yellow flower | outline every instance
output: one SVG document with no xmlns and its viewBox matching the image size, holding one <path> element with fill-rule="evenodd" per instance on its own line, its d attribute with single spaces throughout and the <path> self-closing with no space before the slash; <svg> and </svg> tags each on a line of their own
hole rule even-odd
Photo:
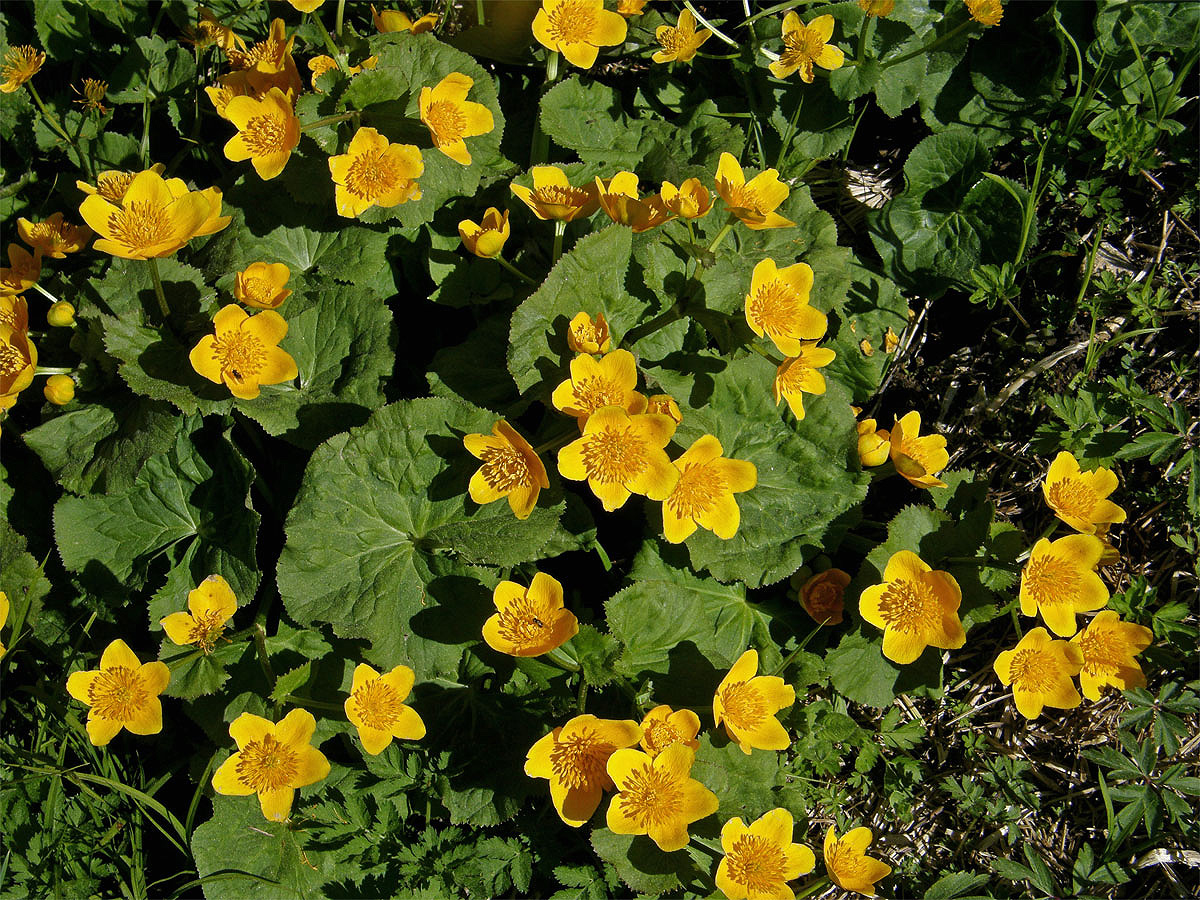
<svg viewBox="0 0 1200 900">
<path fill-rule="evenodd" d="M 118 204 L 111 202 L 98 193 L 87 196 L 80 207 L 80 214 L 91 228 L 100 236 L 93 245 L 94 249 L 128 259 L 144 259 L 171 256 L 193 238 L 226 227 L 229 217 L 214 218 L 220 211 L 220 195 L 215 188 L 204 191 L 188 191 L 180 179 L 165 181 L 155 170 L 146 170 L 135 176 Z"/>
<path fill-rule="evenodd" d="M 277 87 L 273 87 L 259 99 L 246 96 L 232 98 L 225 108 L 224 116 L 238 128 L 238 132 L 224 146 L 224 157 L 235 162 L 250 159 L 255 170 L 263 180 L 270 180 L 282 172 L 300 137 L 299 119 L 295 116 L 290 99 Z"/>
<path fill-rule="evenodd" d="M 48 377 L 43 389 L 43 394 L 46 400 L 54 405 L 63 406 L 71 402 L 75 395 L 75 383 L 71 375 L 57 374 Z"/>
<path fill-rule="evenodd" d="M 254 93 L 246 83 L 244 78 L 238 77 L 242 73 L 234 73 L 234 75 L 223 76 L 218 79 L 219 85 L 205 87 L 204 89 L 219 116 L 227 118 L 227 109 L 229 104 L 235 97 L 248 96 L 254 96 Z"/>
<path fill-rule="evenodd" d="M 502 418 L 494 424 L 491 436 L 480 434 L 464 435 L 464 445 L 468 452 L 484 462 L 469 481 L 469 495 L 474 502 L 483 505 L 507 496 L 510 507 L 517 519 L 526 519 L 535 507 L 540 490 L 549 487 L 547 472 L 540 458 L 529 443 Z"/>
<path fill-rule="evenodd" d="M 634 16 L 642 15 L 645 7 L 649 0 L 618 0 L 616 11 L 619 14 L 627 18 Z"/>
<path fill-rule="evenodd" d="M 594 184 L 578 187 L 571 186 L 562 170 L 555 166 L 536 166 L 531 169 L 533 189 L 514 183 L 510 185 L 512 192 L 528 206 L 540 220 L 570 221 L 591 216 L 599 206 L 599 197 Z"/>
<path fill-rule="evenodd" d="M 858 0 L 860 8 L 867 16 L 886 17 L 893 12 L 895 4 L 895 0 Z"/>
<path fill-rule="evenodd" d="M 266 310 L 251 317 L 238 306 L 230 304 L 223 307 L 214 317 L 215 334 L 204 336 L 191 351 L 189 358 L 194 370 L 203 377 L 217 384 L 224 383 L 236 398 L 253 399 L 260 395 L 260 385 L 274 385 L 297 378 L 298 371 L 294 358 L 276 345 L 287 335 L 288 324 L 277 312 Z"/>
<path fill-rule="evenodd" d="M 912 411 L 896 421 L 889 434 L 890 444 L 889 454 L 897 472 L 915 486 L 929 488 L 947 486 L 935 476 L 949 463 L 949 455 L 945 448 L 947 439 L 939 434 L 919 436 L 921 421 L 920 413 Z"/>
<path fill-rule="evenodd" d="M 703 218 L 712 209 L 712 195 L 697 178 L 688 178 L 677 188 L 670 182 L 662 182 L 659 196 L 667 210 L 685 219 Z"/>
<path fill-rule="evenodd" d="M 843 570 L 836 568 L 831 568 L 807 579 L 798 591 L 798 598 L 806 612 L 820 625 L 833 625 L 842 624 L 844 617 L 844 593 L 851 581 L 851 576 Z"/>
<path fill-rule="evenodd" d="M 271 22 L 268 37 L 250 47 L 248 51 L 227 50 L 231 65 L 235 68 L 234 80 L 240 80 L 256 95 L 264 95 L 277 86 L 284 95 L 298 97 L 302 90 L 302 82 L 291 52 L 295 37 L 287 37 L 285 24 L 282 19 L 276 18 Z"/>
<path fill-rule="evenodd" d="M 19 295 L 5 294 L 0 294 L 0 325 L 7 325 L 19 332 L 28 332 L 28 306 L 24 297 Z"/>
<path fill-rule="evenodd" d="M 389 746 L 393 739 L 418 740 L 426 735 L 426 726 L 418 713 L 403 702 L 410 694 L 415 678 L 415 672 L 407 666 L 399 665 L 382 675 L 367 664 L 361 663 L 355 667 L 350 694 L 343 704 L 347 718 L 357 729 L 365 751 L 371 755 L 377 755 Z"/>
<path fill-rule="evenodd" d="M 47 310 L 47 324 L 53 327 L 72 327 L 75 323 L 75 309 L 73 305 L 66 301 L 57 301 Z"/>
<path fill-rule="evenodd" d="M 3 626 L 7 621 L 10 610 L 10 604 L 7 595 L 4 591 L 0 591 L 0 626 Z M 0 643 L 0 658 L 2 658 L 6 652 L 6 649 L 2 643 Z"/>
<path fill-rule="evenodd" d="M 653 759 L 671 745 L 681 744 L 695 752 L 699 749 L 699 741 L 696 739 L 700 728 L 700 720 L 696 713 L 688 709 L 673 711 L 669 705 L 659 705 L 646 714 L 641 724 L 642 736 L 640 743 L 646 754 Z"/>
<path fill-rule="evenodd" d="M 856 424 L 858 436 L 857 447 L 861 466 L 872 467 L 881 465 L 888 460 L 890 453 L 890 434 L 888 430 L 878 429 L 875 419 L 865 419 Z"/>
<path fill-rule="evenodd" d="M 742 460 L 722 458 L 723 446 L 714 435 L 704 435 L 671 464 L 681 473 L 674 489 L 663 503 L 664 536 L 670 543 L 681 543 L 700 526 L 727 540 L 735 535 L 740 523 L 740 511 L 732 494 L 749 490 L 757 484 L 757 470 L 753 463 Z"/>
<path fill-rule="evenodd" d="M 293 292 L 285 287 L 290 277 L 290 270 L 284 263 L 269 263 L 259 261 L 251 264 L 244 270 L 237 274 L 234 292 L 235 299 L 249 307 L 259 309 L 277 309 Z"/>
<path fill-rule="evenodd" d="M 794 821 L 790 812 L 782 808 L 776 808 L 766 813 L 747 827 L 739 816 L 729 820 L 721 830 L 721 842 L 724 855 L 718 867 L 714 882 L 728 900 L 794 900 L 794 893 L 786 883 L 812 871 L 815 866 L 815 855 L 809 847 L 792 842 Z"/>
<path fill-rule="evenodd" d="M 669 497 L 679 478 L 679 472 L 671 463 L 663 449 L 674 434 L 676 424 L 667 416 L 644 414 L 630 416 L 626 409 L 616 406 L 603 406 L 588 418 L 582 437 L 561 449 L 558 455 L 558 471 L 567 479 L 579 481 L 586 479 L 607 512 L 621 507 L 632 493 L 640 494 L 659 502 Z"/>
<path fill-rule="evenodd" d="M 563 586 L 551 576 L 538 572 L 527 589 L 512 581 L 501 581 L 494 590 L 493 599 L 497 612 L 484 623 L 482 632 L 485 642 L 493 649 L 506 654 L 519 657 L 537 656 L 559 647 L 578 633 L 578 621 L 575 615 L 563 607 Z"/>
<path fill-rule="evenodd" d="M 142 664 L 124 641 L 118 639 L 109 644 L 102 654 L 98 670 L 73 672 L 68 678 L 67 689 L 70 695 L 90 707 L 86 727 L 89 738 L 95 746 L 105 746 L 124 728 L 137 735 L 158 734 L 162 729 L 162 710 L 159 696 L 170 680 L 170 670 L 161 660 Z"/>
<path fill-rule="evenodd" d="M 239 748 L 214 773 L 211 784 L 216 792 L 225 795 L 246 796 L 257 792 L 263 814 L 267 820 L 279 822 L 287 819 L 293 804 L 295 789 L 320 781 L 329 774 L 330 764 L 324 755 L 310 744 L 316 725 L 315 718 L 306 710 L 294 709 L 277 724 L 253 714 L 243 712 L 229 725 L 229 733 Z"/>
<path fill-rule="evenodd" d="M 46 59 L 46 54 L 29 45 L 10 46 L 0 67 L 0 77 L 3 81 L 0 85 L 0 92 L 11 93 L 16 91 L 39 71 Z"/>
<path fill-rule="evenodd" d="M 689 843 L 688 825 L 712 814 L 718 809 L 718 798 L 698 780 L 689 777 L 696 751 L 677 742 L 653 757 L 634 749 L 619 749 L 608 759 L 607 770 L 618 791 L 609 806 L 606 819 L 609 829 L 616 834 L 649 836 L 662 851 L 669 852 L 682 849 Z"/>
<path fill-rule="evenodd" d="M 1077 645 L 1082 653 L 1083 665 L 1079 675 L 1083 696 L 1092 701 L 1099 700 L 1104 688 L 1111 685 L 1123 690 L 1146 686 L 1145 676 L 1134 656 L 1149 647 L 1153 640 L 1153 631 L 1142 626 L 1121 621 L 1114 610 L 1104 610 L 1094 617 L 1086 629 L 1076 634 L 1071 643 Z"/>
<path fill-rule="evenodd" d="M 582 431 L 589 417 L 602 406 L 618 406 L 633 415 L 645 412 L 647 405 L 646 397 L 635 390 L 638 375 L 635 359 L 629 351 L 619 349 L 606 354 L 598 361 L 584 352 L 578 355 L 570 362 L 570 377 L 558 385 L 553 392 L 551 400 L 555 408 L 576 418 Z"/>
<path fill-rule="evenodd" d="M 1064 451 L 1058 454 L 1052 463 L 1042 486 L 1046 502 L 1059 518 L 1076 531 L 1087 534 L 1095 534 L 1098 526 L 1124 522 L 1127 514 L 1121 507 L 1106 499 L 1117 487 L 1117 477 L 1113 471 L 1103 467 L 1087 472 L 1082 472 L 1078 462 L 1071 453 Z"/>
<path fill-rule="evenodd" d="M 226 580 L 220 575 L 214 574 L 209 576 L 196 588 L 189 592 L 187 602 L 189 613 L 179 612 L 172 613 L 160 620 L 160 624 L 172 642 L 181 646 L 194 644 L 206 654 L 210 654 L 225 630 L 226 624 L 237 611 L 237 598 Z"/>
<path fill-rule="evenodd" d="M 605 766 L 615 751 L 635 745 L 641 737 L 641 729 L 633 720 L 604 720 L 588 714 L 575 717 L 538 740 L 528 752 L 524 770 L 529 777 L 549 779 L 552 804 L 566 825 L 579 828 L 591 817 L 601 802 L 604 790 L 612 790 L 614 786 Z"/>
<path fill-rule="evenodd" d="M 103 116 L 108 110 L 103 104 L 103 100 L 106 94 L 108 86 L 107 82 L 91 78 L 85 78 L 83 82 L 83 90 L 81 91 L 73 86 L 72 90 L 81 95 L 81 99 L 73 101 L 88 110 L 93 110 Z"/>
<path fill-rule="evenodd" d="M 501 255 L 504 245 L 510 236 L 509 211 L 500 212 L 497 208 L 489 207 L 485 212 L 479 225 L 470 220 L 459 221 L 458 228 L 460 238 L 469 252 L 483 258 L 493 258 Z"/>
<path fill-rule="evenodd" d="M 777 169 L 771 168 L 765 170 L 747 183 L 743 171 L 735 158 L 727 152 L 723 152 L 720 158 L 716 175 L 716 190 L 725 203 L 729 211 L 751 229 L 758 230 L 791 226 L 795 224 L 774 211 L 788 197 L 789 191 L 786 185 L 779 181 Z"/>
<path fill-rule="evenodd" d="M 638 178 L 633 172 L 622 171 L 606 183 L 597 177 L 595 181 L 600 206 L 614 222 L 631 227 L 634 233 L 641 233 L 665 223 L 673 217 L 663 204 L 662 198 L 655 193 L 644 200 L 638 198 Z"/>
<path fill-rule="evenodd" d="M 386 10 L 379 12 L 372 3 L 371 8 L 373 23 L 379 33 L 408 32 L 415 34 L 421 34 L 432 30 L 438 24 L 438 14 L 430 13 L 420 17 L 415 22 L 405 13 L 395 10 Z"/>
<path fill-rule="evenodd" d="M 1073 709 L 1082 702 L 1071 678 L 1081 672 L 1084 662 L 1082 650 L 1078 645 L 1064 640 L 1052 640 L 1044 628 L 1038 627 L 1028 632 L 1014 649 L 1000 653 L 992 667 L 1004 685 L 1012 684 L 1014 701 L 1019 712 L 1029 720 L 1038 717 L 1045 706 L 1061 709 Z"/>
<path fill-rule="evenodd" d="M 794 357 L 800 354 L 803 340 L 818 340 L 825 334 L 827 327 L 827 316 L 810 305 L 810 292 L 814 282 L 813 270 L 806 263 L 799 263 L 779 269 L 773 259 L 768 258 L 760 261 L 753 270 L 750 291 L 745 297 L 745 315 L 748 323 L 757 336 L 768 336 L 785 356 Z"/>
<path fill-rule="evenodd" d="M 646 412 L 654 414 L 666 415 L 672 419 L 677 425 L 682 423 L 682 413 L 675 399 L 667 394 L 651 395 L 648 401 Z"/>
<path fill-rule="evenodd" d="M 32 255 L 18 244 L 12 243 L 8 247 L 9 267 L 0 267 L 0 296 L 19 294 L 35 284 L 40 279 L 42 252 L 38 247 Z"/>
<path fill-rule="evenodd" d="M 617 13 L 603 9 L 603 0 L 543 0 L 532 24 L 532 31 L 536 40 L 549 50 L 561 52 L 568 62 L 581 68 L 590 68 L 598 57 L 598 47 L 621 45 L 626 38 L 627 26 L 624 18 Z"/>
<path fill-rule="evenodd" d="M 787 359 L 778 367 L 773 386 L 774 396 L 777 406 L 781 399 L 785 399 L 797 420 L 802 420 L 805 416 L 803 401 L 803 392 L 821 396 L 826 390 L 826 382 L 824 377 L 817 369 L 829 364 L 837 356 L 832 349 L 816 346 L 816 342 L 809 342 L 802 345 L 798 356 Z"/>
<path fill-rule="evenodd" d="M 965 0 L 971 18 L 986 27 L 997 25 L 1001 21 L 1003 14 L 1003 8 L 1000 0 Z"/>
<path fill-rule="evenodd" d="M 433 143 L 442 153 L 462 165 L 470 165 L 471 157 L 464 139 L 490 133 L 494 128 L 493 114 L 485 105 L 465 100 L 474 80 L 463 73 L 452 72 L 433 88 L 422 87 L 419 97 L 420 119 L 429 129 Z"/>
<path fill-rule="evenodd" d="M 301 13 L 309 13 L 313 12 L 323 4 L 326 0 L 288 0 L 291 6 Z"/>
<path fill-rule="evenodd" d="M 757 676 L 758 656 L 756 649 L 748 649 L 733 665 L 718 687 L 713 702 L 714 725 L 719 726 L 723 723 L 727 734 L 747 756 L 753 749 L 782 750 L 789 746 L 790 740 L 782 724 L 773 716 L 780 710 L 791 706 L 795 700 L 795 690 L 778 676 Z"/>
<path fill-rule="evenodd" d="M 611 341 L 609 327 L 603 313 L 598 313 L 594 321 L 587 312 L 581 311 L 572 318 L 568 326 L 567 341 L 569 348 L 576 353 L 596 354 L 608 352 Z"/>
<path fill-rule="evenodd" d="M 140 173 L 114 170 L 101 171 L 96 177 L 97 185 L 93 186 L 81 180 L 76 180 L 76 186 L 87 195 L 97 194 L 114 204 L 119 205 L 123 199 L 134 179 Z M 165 168 L 165 164 L 155 163 L 149 170 L 161 175 Z"/>
<path fill-rule="evenodd" d="M 665 63 L 673 61 L 687 62 L 693 59 L 697 50 L 713 33 L 706 28 L 698 34 L 696 30 L 696 20 L 691 11 L 686 8 L 680 12 L 675 28 L 665 25 L 656 28 L 655 37 L 662 49 L 655 52 L 651 57 L 655 63 Z"/>
<path fill-rule="evenodd" d="M 827 70 L 839 69 L 844 64 L 844 54 L 839 48 L 829 43 L 835 24 L 833 16 L 829 15 L 818 16 L 805 26 L 795 11 L 788 11 L 782 23 L 783 52 L 778 60 L 770 64 L 769 69 L 775 77 L 783 79 L 798 71 L 803 82 L 811 84 L 814 78 L 813 63 Z"/>
<path fill-rule="evenodd" d="M 195 26 L 190 26 L 186 31 L 188 41 L 201 49 L 211 45 L 215 44 L 227 53 L 232 50 L 245 50 L 244 40 L 235 35 L 232 28 L 221 23 L 210 10 L 202 6 L 197 7 L 199 18 Z"/>
<path fill-rule="evenodd" d="M 844 890 L 869 896 L 875 896 L 875 882 L 888 876 L 892 870 L 890 866 L 877 859 L 865 855 L 866 850 L 873 840 L 873 835 L 870 829 L 862 827 L 851 830 L 839 840 L 832 825 L 825 836 L 823 852 L 826 869 L 830 879 Z"/>
<path fill-rule="evenodd" d="M 335 200 L 338 214 L 347 217 L 356 217 L 372 206 L 390 207 L 412 200 L 420 200 L 421 190 L 415 180 L 423 173 L 424 167 L 420 151 L 416 146 L 408 144 L 392 144 L 374 128 L 360 127 L 354 135 L 346 154 L 330 157 L 329 166 L 335 186 Z"/>
<path fill-rule="evenodd" d="M 17 395 L 32 383 L 38 360 L 37 350 L 24 329 L 19 330 L 6 323 L 0 322 L 0 411 L 11 408 L 16 402 Z"/>
<path fill-rule="evenodd" d="M 1109 591 L 1095 570 L 1104 552 L 1103 542 L 1093 535 L 1071 535 L 1051 542 L 1048 538 L 1041 538 L 1033 548 L 1022 574 L 1019 597 L 1022 615 L 1033 617 L 1040 613 L 1047 626 L 1058 636 L 1069 637 L 1076 633 L 1076 613 L 1101 609 L 1108 603 Z"/>
<path fill-rule="evenodd" d="M 897 664 L 906 664 L 916 661 L 928 646 L 944 649 L 957 649 L 965 644 L 965 632 L 958 615 L 962 595 L 956 580 L 948 572 L 934 570 L 912 551 L 902 550 L 892 555 L 885 568 L 883 583 L 866 588 L 859 598 L 859 613 L 865 621 L 884 630 L 883 655 Z"/>
<path fill-rule="evenodd" d="M 24 218 L 19 218 L 17 222 L 18 233 L 23 241 L 40 252 L 45 256 L 58 259 L 65 258 L 66 254 L 76 252 L 84 246 L 93 233 L 89 228 L 65 222 L 61 212 L 55 212 L 43 222 L 33 223 Z"/>
</svg>

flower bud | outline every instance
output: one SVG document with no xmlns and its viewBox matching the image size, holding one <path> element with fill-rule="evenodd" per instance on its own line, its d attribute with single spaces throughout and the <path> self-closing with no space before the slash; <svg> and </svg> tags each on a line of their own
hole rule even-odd
<svg viewBox="0 0 1200 900">
<path fill-rule="evenodd" d="M 75 309 L 72 304 L 66 301 L 58 301 L 51 306 L 47 313 L 47 322 L 50 326 L 57 327 L 73 327 L 75 323 Z"/>
<path fill-rule="evenodd" d="M 858 439 L 858 453 L 862 467 L 872 467 L 881 465 L 888 460 L 890 451 L 890 434 L 888 430 L 877 429 L 875 419 L 867 419 L 857 423 Z"/>
<path fill-rule="evenodd" d="M 839 569 L 831 568 L 808 579 L 798 592 L 798 598 L 808 614 L 821 625 L 835 625 L 843 622 L 844 606 L 844 592 L 851 580 L 849 574 Z"/>
<path fill-rule="evenodd" d="M 68 375 L 59 374 L 48 377 L 44 389 L 44 395 L 47 401 L 55 405 L 62 406 L 71 402 L 75 395 L 75 381 Z"/>
</svg>

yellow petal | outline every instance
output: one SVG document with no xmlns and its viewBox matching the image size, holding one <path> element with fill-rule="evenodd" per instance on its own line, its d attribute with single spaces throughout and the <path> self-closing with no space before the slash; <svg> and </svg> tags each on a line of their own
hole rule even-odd
<svg viewBox="0 0 1200 900">
<path fill-rule="evenodd" d="M 294 798 L 294 789 L 290 787 L 283 787 L 278 789 L 260 792 L 259 797 L 260 804 L 263 815 L 269 821 L 280 822 L 288 819 Z"/>
<path fill-rule="evenodd" d="M 218 793 L 223 795 L 244 796 L 255 792 L 253 788 L 241 780 L 237 773 L 237 768 L 240 761 L 240 753 L 234 753 L 220 766 L 214 774 L 211 781 L 213 789 Z"/>
<path fill-rule="evenodd" d="M 308 745 L 315 730 L 316 724 L 315 718 L 309 711 L 302 709 L 294 709 L 274 726 L 274 735 L 275 739 L 293 749 Z"/>
<path fill-rule="evenodd" d="M 86 732 L 94 746 L 105 746 L 123 729 L 123 724 L 119 721 L 101 718 L 90 713 L 86 725 Z"/>
<path fill-rule="evenodd" d="M 321 780 L 329 774 L 331 767 L 326 757 L 317 749 L 307 745 L 296 748 L 297 762 L 297 769 L 291 780 L 291 785 L 295 787 L 303 787 Z"/>
<path fill-rule="evenodd" d="M 240 750 L 245 748 L 250 742 L 260 741 L 265 737 L 272 734 L 275 727 L 273 723 L 262 717 L 250 713 L 242 712 L 229 726 L 229 732 Z"/>
</svg>

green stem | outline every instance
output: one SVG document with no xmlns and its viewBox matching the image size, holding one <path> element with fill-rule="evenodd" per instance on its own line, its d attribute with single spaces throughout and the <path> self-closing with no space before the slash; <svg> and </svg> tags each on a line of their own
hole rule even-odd
<svg viewBox="0 0 1200 900">
<path fill-rule="evenodd" d="M 265 629 L 261 623 L 256 622 L 253 631 L 254 642 L 260 665 L 271 689 L 273 692 L 276 682 L 276 677 L 271 666 L 265 643 L 266 635 Z"/>
<path fill-rule="evenodd" d="M 539 454 L 562 445 L 578 437 L 580 433 L 576 427 L 569 432 L 558 436 L 534 448 L 534 453 Z"/>
<path fill-rule="evenodd" d="M 540 117 L 535 116 L 533 137 L 531 143 L 530 167 L 541 164 L 547 160 L 549 152 L 549 137 L 542 129 L 540 123 Z M 560 54 L 556 51 L 548 51 L 546 59 L 546 70 L 545 79 L 541 91 L 543 95 L 554 84 L 558 77 L 559 63 Z"/>
<path fill-rule="evenodd" d="M 774 5 L 756 13 L 743 20 L 738 27 L 745 27 L 753 22 L 765 17 L 770 16 L 778 12 L 785 12 L 796 8 L 803 5 L 810 5 L 813 0 L 784 0 L 786 1 Z"/>
<path fill-rule="evenodd" d="M 170 313 L 170 309 L 167 303 L 158 267 L 156 258 L 150 257 L 145 261 L 148 263 L 154 288 L 155 294 L 164 322 L 169 318 Z"/>
<path fill-rule="evenodd" d="M 580 676 L 578 694 L 578 711 L 581 716 L 586 712 L 586 705 L 588 689 L 588 684 L 581 672 Z"/>
<path fill-rule="evenodd" d="M 783 361 L 779 359 L 756 343 L 749 345 L 752 350 L 765 358 L 777 367 L 783 365 Z"/>
<path fill-rule="evenodd" d="M 321 118 L 301 126 L 300 131 L 301 133 L 326 125 L 348 120 L 355 119 L 361 115 L 361 110 L 351 110 L 343 113 L 336 114 Z"/>
<path fill-rule="evenodd" d="M 493 257 L 501 266 L 527 283 L 534 286 L 539 285 L 537 281 L 519 270 L 508 261 L 501 256 Z"/>
<path fill-rule="evenodd" d="M 292 694 L 287 694 L 284 699 L 285 702 L 300 706 L 306 706 L 319 709 L 344 713 L 344 705 L 325 702 L 297 696 Z"/>
<path fill-rule="evenodd" d="M 949 32 L 916 50 L 897 58 L 883 61 L 881 68 L 885 70 L 913 58 L 927 53 L 950 40 L 972 24 L 974 20 L 969 17 Z"/>
<path fill-rule="evenodd" d="M 782 675 L 788 667 L 818 632 L 824 627 L 822 623 L 812 630 L 782 662 L 772 674 L 776 676 Z"/>
<path fill-rule="evenodd" d="M 486 27 L 486 20 L 484 0 L 476 0 L 476 10 L 477 26 Z"/>
<path fill-rule="evenodd" d="M 33 286 L 35 289 L 49 299 L 52 303 L 56 303 L 60 302 L 59 298 L 47 290 L 39 284 L 35 282 Z"/>
<path fill-rule="evenodd" d="M 53 113 L 47 108 L 31 79 L 25 83 L 36 106 L 49 127 L 72 147 L 79 158 L 90 181 L 95 179 L 91 159 L 82 152 L 77 142 L 67 133 Z"/>
<path fill-rule="evenodd" d="M 579 672 L 580 670 L 578 663 L 571 659 L 559 648 L 555 648 L 546 652 L 543 656 L 552 663 L 569 672 Z"/>
<path fill-rule="evenodd" d="M 822 876 L 812 884 L 796 895 L 796 900 L 802 900 L 823 889 L 828 886 L 830 882 L 828 877 Z"/>
<path fill-rule="evenodd" d="M 173 670 L 203 655 L 203 650 L 198 649 L 167 664 L 169 669 Z"/>
<path fill-rule="evenodd" d="M 702 838 L 694 834 L 690 836 L 690 841 L 702 849 L 713 855 L 714 859 L 719 859 L 725 856 L 724 849 L 711 840 Z"/>
<path fill-rule="evenodd" d="M 621 342 L 621 347 L 627 348 L 649 335 L 684 317 L 681 301 L 677 301 L 674 305 L 659 315 L 626 333 Z"/>
<path fill-rule="evenodd" d="M 552 251 L 552 267 L 557 263 L 561 255 L 563 242 L 566 226 L 566 220 L 555 220 L 554 225 L 554 233 Z"/>
<path fill-rule="evenodd" d="M 777 170 L 782 169 L 783 163 L 789 146 L 794 134 L 799 115 L 803 105 L 804 95 L 800 94 L 796 107 L 789 121 L 781 143 L 780 149 L 775 166 Z"/>
<path fill-rule="evenodd" d="M 857 62 L 862 63 L 866 58 L 866 51 L 870 33 L 873 29 L 872 25 L 875 21 L 875 17 L 870 15 L 864 15 L 864 19 L 860 28 L 857 55 Z"/>
<path fill-rule="evenodd" d="M 326 28 L 323 24 L 318 14 L 314 12 L 307 14 L 309 19 L 316 24 L 321 34 L 330 56 L 339 70 L 342 68 L 339 58 L 340 54 L 331 36 Z"/>
<path fill-rule="evenodd" d="M 37 366 L 34 373 L 35 377 L 39 376 L 60 375 L 71 375 L 74 369 L 59 367 L 49 367 Z"/>
<path fill-rule="evenodd" d="M 335 33 L 340 40 L 343 33 L 344 13 L 346 0 L 338 0 L 335 17 Z"/>
<path fill-rule="evenodd" d="M 690 0 L 684 0 L 684 5 L 693 15 L 696 21 L 700 26 L 709 30 L 716 37 L 728 45 L 740 49 L 739 43 L 726 35 L 722 32 L 702 15 L 697 10 Z"/>
<path fill-rule="evenodd" d="M 1094 269 L 1095 258 L 1103 236 L 1103 229 L 1098 226 L 1096 236 L 1089 253 L 1084 277 L 1074 306 L 1078 309 L 1086 294 Z M 1094 353 L 1096 347 L 1095 338 L 1098 322 L 1098 313 L 1100 304 L 1098 302 L 1091 305 L 1091 320 L 1088 344 L 1085 361 L 1085 371 L 1090 377 L 1095 366 L 1096 360 Z"/>
<path fill-rule="evenodd" d="M 727 222 L 718 233 L 710 244 L 707 249 L 708 253 L 713 254 L 731 230 L 738 218 L 734 215 L 730 214 Z"/>
</svg>

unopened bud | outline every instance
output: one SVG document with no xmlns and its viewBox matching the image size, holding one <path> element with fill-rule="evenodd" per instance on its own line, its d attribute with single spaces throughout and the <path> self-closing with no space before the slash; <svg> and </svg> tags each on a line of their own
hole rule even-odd
<svg viewBox="0 0 1200 900">
<path fill-rule="evenodd" d="M 50 326 L 57 327 L 72 327 L 75 323 L 75 309 L 73 305 L 66 301 L 58 301 L 51 306 L 47 313 L 47 321 Z"/>
<path fill-rule="evenodd" d="M 59 374 L 48 377 L 44 389 L 44 395 L 47 401 L 58 406 L 62 406 L 71 402 L 75 394 L 75 381 L 68 375 Z"/>
</svg>

